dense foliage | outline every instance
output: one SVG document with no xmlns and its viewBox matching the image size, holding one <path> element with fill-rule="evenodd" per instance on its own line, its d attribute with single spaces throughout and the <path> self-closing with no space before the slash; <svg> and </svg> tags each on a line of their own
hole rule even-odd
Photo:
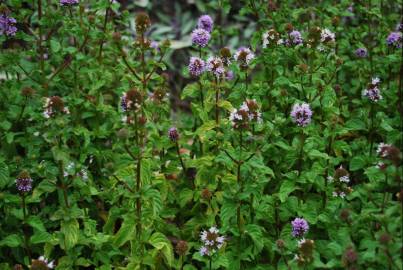
<svg viewBox="0 0 403 270">
<path fill-rule="evenodd" d="M 402 5 L 394 1 L 373 0 L 367 1 L 221 0 L 213 1 L 9 0 L 0 5 L 0 135 L 0 269 L 232 269 L 373 269 L 402 269 L 402 105 Z"/>
</svg>

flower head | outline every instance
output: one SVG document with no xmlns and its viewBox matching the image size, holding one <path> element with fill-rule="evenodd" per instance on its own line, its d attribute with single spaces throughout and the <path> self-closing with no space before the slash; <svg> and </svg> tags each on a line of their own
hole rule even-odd
<svg viewBox="0 0 403 270">
<path fill-rule="evenodd" d="M 131 110 L 135 110 L 139 109 L 143 100 L 143 96 L 142 95 L 137 89 L 134 88 L 124 93 L 121 98 L 121 107 L 124 112 L 130 111 Z"/>
<path fill-rule="evenodd" d="M 292 120 L 299 126 L 304 127 L 308 125 L 311 121 L 312 114 L 313 114 L 311 109 L 310 108 L 309 104 L 305 103 L 301 103 L 303 104 L 294 104 L 291 113 Z"/>
<path fill-rule="evenodd" d="M 243 69 L 248 67 L 250 63 L 255 57 L 254 53 L 248 48 L 244 47 L 242 47 L 238 49 L 234 56 L 235 61 L 237 61 Z"/>
<path fill-rule="evenodd" d="M 22 193 L 26 193 L 32 190 L 32 184 L 33 180 L 32 179 L 27 171 L 22 171 L 18 176 L 15 181 L 16 183 L 17 190 Z"/>
<path fill-rule="evenodd" d="M 64 105 L 63 99 L 58 96 L 53 96 L 49 98 L 46 98 L 44 106 L 44 110 L 43 114 L 45 118 L 50 118 L 54 116 L 59 113 L 67 114 L 71 113 L 70 112 L 67 106 L 66 108 Z"/>
<path fill-rule="evenodd" d="M 50 261 L 43 256 L 41 256 L 36 260 L 33 259 L 31 263 L 31 270 L 46 270 L 53 269 L 54 267 L 54 261 Z"/>
<path fill-rule="evenodd" d="M 223 62 L 221 58 L 219 57 L 210 57 L 207 61 L 206 66 L 206 70 L 213 73 L 216 77 L 220 78 L 224 76 L 225 74 L 225 70 Z"/>
<path fill-rule="evenodd" d="M 79 4 L 79 0 L 60 0 L 60 4 L 63 6 L 74 5 Z"/>
<path fill-rule="evenodd" d="M 212 19 L 209 15 L 201 15 L 203 16 L 199 17 L 197 27 L 201 29 L 203 29 L 210 33 L 212 32 L 213 27 L 214 23 Z"/>
<path fill-rule="evenodd" d="M 355 55 L 358 57 L 362 58 L 366 58 L 368 54 L 367 49 L 365 48 L 358 48 L 357 50 L 356 48 Z"/>
<path fill-rule="evenodd" d="M 391 47 L 400 48 L 402 47 L 402 32 L 391 32 L 388 36 L 386 40 L 387 45 Z"/>
<path fill-rule="evenodd" d="M 189 67 L 188 65 L 189 72 L 192 76 L 197 77 L 201 75 L 205 70 L 206 66 L 205 62 L 201 59 L 197 57 L 192 57 L 190 58 Z"/>
<path fill-rule="evenodd" d="M 203 245 L 200 249 L 200 254 L 203 256 L 211 256 L 215 253 L 220 249 L 221 249 L 225 242 L 225 237 L 220 235 L 219 234 L 219 230 L 215 227 L 214 226 L 207 230 L 201 231 L 200 238 L 203 243 Z"/>
<path fill-rule="evenodd" d="M 17 31 L 17 27 L 15 26 L 16 22 L 16 21 L 14 18 L 10 17 L 5 14 L 0 14 L 0 35 L 13 36 L 15 35 Z"/>
<path fill-rule="evenodd" d="M 300 32 L 296 30 L 294 30 L 289 33 L 289 40 L 290 38 L 289 43 L 292 45 L 296 45 L 294 46 L 302 44 L 303 42 L 302 36 Z"/>
<path fill-rule="evenodd" d="M 324 29 L 322 29 L 320 37 L 321 37 L 320 41 L 323 43 L 328 43 L 335 42 L 335 34 L 328 29 L 326 28 Z"/>
<path fill-rule="evenodd" d="M 175 142 L 179 139 L 179 135 L 178 131 L 176 127 L 171 127 L 168 131 L 168 137 L 169 137 L 171 141 Z"/>
<path fill-rule="evenodd" d="M 260 122 L 262 121 L 261 117 L 261 113 L 259 111 L 259 107 L 255 99 L 251 100 L 247 99 L 240 107 L 239 109 L 234 109 L 231 113 L 229 118 L 232 123 L 233 128 L 247 128 L 251 122 Z"/>
<path fill-rule="evenodd" d="M 302 237 L 308 232 L 309 228 L 308 222 L 305 219 L 301 218 L 296 218 L 291 222 L 292 226 L 292 236 L 297 238 Z"/>
<path fill-rule="evenodd" d="M 211 37 L 210 33 L 207 31 L 203 29 L 199 28 L 195 29 L 194 29 L 191 35 L 192 44 L 201 47 L 206 47 Z"/>
<path fill-rule="evenodd" d="M 369 83 L 367 89 L 364 90 L 362 95 L 370 99 L 371 101 L 376 102 L 377 102 L 383 98 L 381 94 L 381 92 L 379 88 L 380 83 L 380 79 L 376 77 L 372 79 L 371 83 Z"/>
<path fill-rule="evenodd" d="M 272 29 L 269 30 L 263 34 L 263 48 L 266 48 L 270 46 L 274 46 L 278 45 L 280 39 L 280 35 L 276 30 Z"/>
</svg>

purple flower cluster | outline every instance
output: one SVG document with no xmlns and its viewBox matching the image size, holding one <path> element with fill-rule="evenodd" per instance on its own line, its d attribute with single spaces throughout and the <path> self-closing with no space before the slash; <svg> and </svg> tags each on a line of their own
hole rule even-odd
<svg viewBox="0 0 403 270">
<path fill-rule="evenodd" d="M 202 15 L 198 20 L 197 28 L 193 30 L 191 36 L 192 44 L 201 47 L 206 47 L 211 37 L 211 32 L 213 28 L 213 22 L 212 18 L 208 15 Z"/>
<path fill-rule="evenodd" d="M 171 141 L 175 142 L 179 139 L 179 135 L 178 131 L 176 127 L 171 127 L 168 131 L 168 137 L 169 137 Z"/>
<path fill-rule="evenodd" d="M 224 245 L 225 241 L 225 237 L 219 235 L 219 231 L 216 227 L 212 226 L 209 230 L 205 230 L 201 232 L 200 237 L 203 244 L 199 251 L 201 256 L 211 256 L 217 252 Z"/>
<path fill-rule="evenodd" d="M 4 14 L 1 14 L 0 17 L 0 35 L 13 36 L 15 35 L 17 31 L 17 27 L 15 26 L 16 22 L 16 20 L 15 19 Z"/>
<path fill-rule="evenodd" d="M 18 191 L 22 193 L 26 193 L 32 190 L 32 184 L 33 180 L 29 175 L 28 173 L 24 173 L 24 174 L 19 175 L 15 181 L 16 185 Z"/>
<path fill-rule="evenodd" d="M 368 86 L 363 92 L 363 96 L 364 96 L 370 99 L 371 101 L 376 102 L 377 102 L 383 98 L 381 94 L 381 92 L 379 88 L 380 80 L 379 78 L 373 78 L 371 82 Z"/>
<path fill-rule="evenodd" d="M 308 222 L 305 219 L 301 218 L 296 218 L 291 222 L 292 226 L 292 236 L 298 238 L 302 237 L 308 232 L 309 228 Z"/>
<path fill-rule="evenodd" d="M 192 76 L 197 77 L 201 75 L 205 70 L 206 69 L 206 65 L 204 61 L 201 59 L 197 57 L 192 57 L 190 58 L 189 67 L 188 65 L 189 72 Z"/>
<path fill-rule="evenodd" d="M 211 37 L 210 33 L 209 32 L 205 30 L 200 28 L 195 28 L 197 29 L 194 29 L 191 35 L 192 43 L 194 45 L 201 47 L 206 47 Z"/>
<path fill-rule="evenodd" d="M 60 0 L 60 4 L 63 6 L 74 5 L 79 4 L 79 0 Z"/>
<path fill-rule="evenodd" d="M 391 32 L 388 37 L 387 36 L 386 42 L 388 46 L 398 48 L 402 48 L 402 32 Z"/>
<path fill-rule="evenodd" d="M 358 57 L 362 58 L 366 58 L 368 54 L 368 53 L 366 48 L 359 48 L 355 51 L 355 55 Z"/>
<path fill-rule="evenodd" d="M 198 23 L 197 26 L 199 29 L 203 29 L 209 32 L 210 33 L 212 32 L 214 23 L 212 19 L 209 15 L 203 15 L 198 19 Z"/>
<path fill-rule="evenodd" d="M 302 36 L 300 32 L 296 30 L 294 30 L 289 33 L 289 41 L 290 45 L 296 45 L 294 46 L 298 45 L 303 44 L 303 41 Z"/>
<path fill-rule="evenodd" d="M 280 39 L 280 35 L 276 30 L 272 29 L 269 30 L 263 34 L 263 48 L 266 48 L 270 46 L 274 46 L 279 44 Z"/>
<path fill-rule="evenodd" d="M 311 121 L 311 118 L 313 113 L 311 109 L 310 108 L 309 104 L 305 103 L 301 103 L 303 104 L 294 104 L 293 109 L 292 107 L 291 115 L 293 122 L 294 122 L 299 126 L 304 127 L 308 125 Z"/>
</svg>

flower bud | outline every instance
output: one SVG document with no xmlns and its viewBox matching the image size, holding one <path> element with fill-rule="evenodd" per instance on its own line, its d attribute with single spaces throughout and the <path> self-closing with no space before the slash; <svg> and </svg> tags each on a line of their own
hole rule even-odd
<svg viewBox="0 0 403 270">
<path fill-rule="evenodd" d="M 114 32 L 112 35 L 113 40 L 116 42 L 120 42 L 122 37 L 121 33 L 119 32 Z"/>
<path fill-rule="evenodd" d="M 288 23 L 285 27 L 286 31 L 289 32 L 293 31 L 294 29 L 293 25 L 290 23 Z"/>
<path fill-rule="evenodd" d="M 379 242 L 384 245 L 386 245 L 390 242 L 391 238 L 391 236 L 387 233 L 383 233 L 379 238 Z"/>
<path fill-rule="evenodd" d="M 210 200 L 212 196 L 212 193 L 208 190 L 210 189 L 206 188 L 202 190 L 201 193 L 201 197 L 206 200 Z"/>
<path fill-rule="evenodd" d="M 151 23 L 150 19 L 147 13 L 142 12 L 138 14 L 137 15 L 135 19 L 136 29 L 136 30 L 138 34 L 144 34 L 146 30 L 150 27 Z"/>
<path fill-rule="evenodd" d="M 123 139 L 127 139 L 129 134 L 128 130 L 125 128 L 121 128 L 123 129 L 120 129 L 117 133 L 118 138 Z"/>
<path fill-rule="evenodd" d="M 186 241 L 182 240 L 180 240 L 176 245 L 175 249 L 176 253 L 180 256 L 184 256 L 188 250 L 188 243 Z"/>
<path fill-rule="evenodd" d="M 171 141 L 175 142 L 179 139 L 179 135 L 178 131 L 176 127 L 171 127 L 168 132 L 168 137 L 169 137 Z"/>
<path fill-rule="evenodd" d="M 21 95 L 26 97 L 30 97 L 34 95 L 35 94 L 35 90 L 33 88 L 29 87 L 24 87 L 21 91 Z"/>
<path fill-rule="evenodd" d="M 277 241 L 276 239 L 276 244 L 277 248 L 282 249 L 285 247 L 285 243 L 284 240 L 280 239 L 278 239 Z"/>
</svg>

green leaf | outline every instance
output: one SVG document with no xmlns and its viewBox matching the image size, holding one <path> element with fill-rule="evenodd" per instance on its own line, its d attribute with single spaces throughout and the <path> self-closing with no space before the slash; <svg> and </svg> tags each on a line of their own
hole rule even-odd
<svg viewBox="0 0 403 270">
<path fill-rule="evenodd" d="M 200 91 L 199 87 L 197 83 L 192 83 L 187 85 L 186 85 L 182 92 L 181 97 L 181 99 L 185 99 L 189 97 L 194 98 L 200 95 L 199 92 Z"/>
<path fill-rule="evenodd" d="M 281 202 L 284 203 L 286 200 L 289 194 L 296 189 L 295 184 L 295 182 L 291 180 L 285 180 L 282 184 L 280 188 L 279 194 L 278 195 Z"/>
<path fill-rule="evenodd" d="M 170 267 L 172 265 L 173 257 L 173 249 L 171 243 L 162 233 L 156 232 L 150 237 L 150 238 L 148 242 L 154 247 L 158 250 L 162 252 L 167 263 Z"/>
<path fill-rule="evenodd" d="M 264 241 L 263 232 L 263 228 L 257 225 L 253 224 L 247 224 L 245 228 L 245 232 L 250 236 L 254 243 L 254 245 L 256 249 L 256 253 L 259 253 L 263 248 L 264 244 L 263 239 Z"/>
<path fill-rule="evenodd" d="M 61 224 L 61 230 L 60 230 L 63 235 L 63 245 L 65 250 L 68 250 L 72 248 L 78 243 L 79 235 L 79 224 L 77 220 L 76 219 L 72 219 L 68 221 L 62 221 Z"/>
<path fill-rule="evenodd" d="M 190 202 L 193 198 L 193 191 L 187 188 L 186 188 L 182 190 L 179 195 L 179 204 L 182 209 L 188 202 Z"/>
<path fill-rule="evenodd" d="M 350 166 L 349 167 L 351 171 L 356 171 L 363 168 L 366 164 L 366 159 L 362 156 L 356 156 L 352 158 L 350 162 Z"/>
<path fill-rule="evenodd" d="M 8 166 L 2 161 L 0 161 L 0 187 L 1 189 L 7 186 L 8 186 L 11 181 L 10 176 L 9 178 L 9 173 Z"/>
<path fill-rule="evenodd" d="M 30 242 L 33 244 L 46 243 L 50 242 L 50 241 L 52 238 L 51 234 L 45 231 L 38 231 L 34 233 L 30 239 Z"/>
<path fill-rule="evenodd" d="M 123 245 L 128 241 L 132 239 L 133 239 L 135 231 L 135 219 L 134 215 L 127 215 L 124 220 L 122 225 L 119 230 L 114 237 L 113 241 L 113 245 L 117 247 L 119 247 Z"/>
<path fill-rule="evenodd" d="M 0 246 L 16 247 L 21 246 L 23 245 L 23 241 L 22 236 L 16 234 L 12 234 L 5 237 L 5 238 L 0 241 Z"/>
</svg>

